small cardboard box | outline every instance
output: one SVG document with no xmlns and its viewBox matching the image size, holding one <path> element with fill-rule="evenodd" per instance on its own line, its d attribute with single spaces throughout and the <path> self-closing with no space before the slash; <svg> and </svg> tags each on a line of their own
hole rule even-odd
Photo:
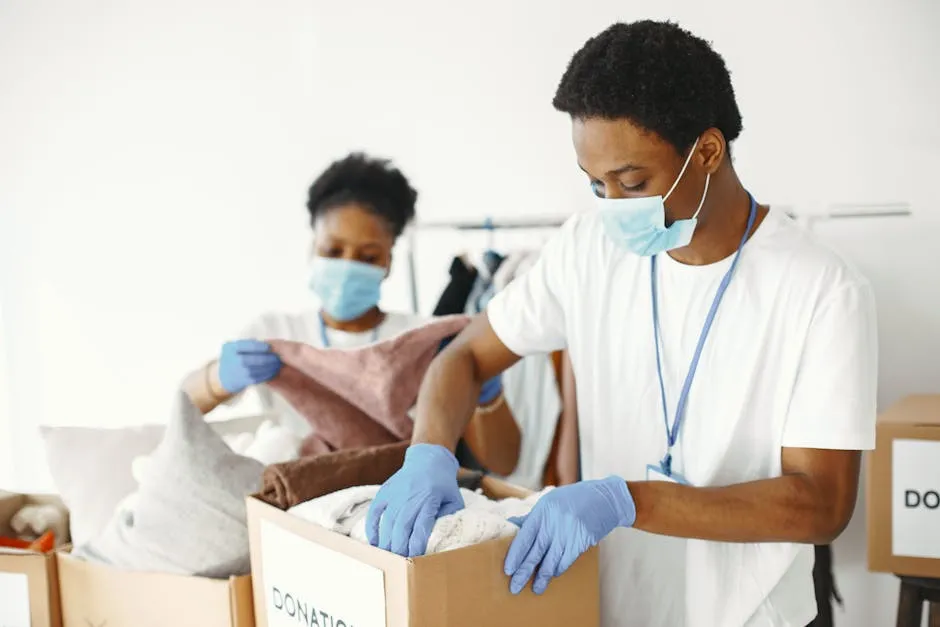
<svg viewBox="0 0 940 627">
<path fill-rule="evenodd" d="M 58 582 L 54 553 L 42 553 L 9 549 L 0 549 L 0 627 L 61 627 Z M 22 507 L 32 504 L 51 504 L 62 505 L 58 497 L 46 495 L 28 495 L 0 492 L 0 536 L 15 536 L 9 524 L 11 519 Z M 68 538 L 58 538 L 62 542 Z"/>
<path fill-rule="evenodd" d="M 940 395 L 909 396 L 888 409 L 878 417 L 876 449 L 868 458 L 867 506 L 868 532 L 868 564 L 870 570 L 911 576 L 940 577 Z"/>
<path fill-rule="evenodd" d="M 315 626 L 325 627 L 516 627 L 520 625 L 593 627 L 599 625 L 599 576 L 597 548 L 585 553 L 562 577 L 553 580 L 544 594 L 537 597 L 528 586 L 519 596 L 512 595 L 502 565 L 512 538 L 495 540 L 460 549 L 409 559 L 403 558 L 317 526 L 250 496 L 248 511 L 256 617 L 259 627 Z M 529 492 L 487 476 L 481 486 L 489 498 L 522 497 Z"/>
<path fill-rule="evenodd" d="M 64 552 L 58 552 L 57 558 L 61 596 L 63 627 L 163 627 L 170 625 L 177 627 L 254 627 L 254 617 L 250 576 L 233 577 L 226 580 L 157 573 L 132 572 L 78 559 Z"/>
</svg>

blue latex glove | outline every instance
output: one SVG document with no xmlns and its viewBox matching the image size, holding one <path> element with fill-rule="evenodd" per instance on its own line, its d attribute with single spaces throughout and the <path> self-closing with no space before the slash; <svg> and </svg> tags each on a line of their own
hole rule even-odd
<svg viewBox="0 0 940 627">
<path fill-rule="evenodd" d="M 504 564 L 504 573 L 511 577 L 510 588 L 513 594 L 520 593 L 539 566 L 532 588 L 537 595 L 544 592 L 550 580 L 563 574 L 580 555 L 595 545 L 616 528 L 633 526 L 636 518 L 635 504 L 625 481 L 618 477 L 612 476 L 602 480 L 585 481 L 554 489 L 540 498 L 527 516 L 509 519 L 521 528 L 511 545 Z"/>
<path fill-rule="evenodd" d="M 427 444 L 415 444 L 407 449 L 403 466 L 382 486 L 370 506 L 366 523 L 367 536 L 370 544 L 405 557 L 423 556 L 434 524 L 437 518 L 455 513 L 465 506 L 457 484 L 458 462 L 452 453 L 442 446 Z"/>
<path fill-rule="evenodd" d="M 266 382 L 274 378 L 280 371 L 282 362 L 267 343 L 255 340 L 244 339 L 225 343 L 223 346 L 219 360 L 219 380 L 223 388 L 230 394 L 235 394 L 243 390 L 248 386 Z"/>
<path fill-rule="evenodd" d="M 485 382 L 482 386 L 480 394 L 478 398 L 478 406 L 485 406 L 493 402 L 503 391 L 502 380 L 501 375 L 498 375 Z"/>
</svg>

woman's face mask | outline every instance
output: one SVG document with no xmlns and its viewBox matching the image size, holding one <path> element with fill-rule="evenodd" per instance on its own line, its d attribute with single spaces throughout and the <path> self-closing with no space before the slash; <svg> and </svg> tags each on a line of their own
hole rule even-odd
<svg viewBox="0 0 940 627">
<path fill-rule="evenodd" d="M 350 260 L 318 256 L 313 258 L 310 268 L 309 288 L 319 299 L 324 312 L 335 320 L 343 322 L 356 319 L 377 305 L 381 294 L 381 284 L 385 277 L 387 270 L 378 266 Z"/>
<path fill-rule="evenodd" d="M 704 204 L 711 175 L 706 175 L 705 186 L 699 205 L 691 218 L 673 222 L 669 227 L 665 226 L 665 201 L 673 192 L 684 175 L 698 144 L 697 139 L 676 179 L 665 196 L 651 196 L 638 198 L 596 199 L 606 234 L 616 243 L 641 256 L 650 256 L 686 246 L 690 243 L 697 224 L 697 217 Z"/>
</svg>

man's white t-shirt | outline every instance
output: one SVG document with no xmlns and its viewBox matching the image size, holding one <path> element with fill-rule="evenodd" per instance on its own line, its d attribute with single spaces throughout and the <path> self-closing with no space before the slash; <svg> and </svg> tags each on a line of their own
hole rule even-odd
<svg viewBox="0 0 940 627">
<path fill-rule="evenodd" d="M 782 447 L 858 450 L 873 449 L 876 408 L 877 345 L 874 297 L 868 281 L 779 211 L 771 210 L 744 248 L 700 358 L 674 454 L 673 468 L 695 486 L 720 486 L 780 476 Z M 622 249 L 606 236 L 597 213 L 574 216 L 545 248 L 536 266 L 494 298 L 487 311 L 496 336 L 514 353 L 524 355 L 569 348 L 577 382 L 583 478 L 596 480 L 613 474 L 634 481 L 646 479 L 646 465 L 659 463 L 666 450 L 666 430 L 656 366 L 651 307 L 650 260 Z M 719 627 L 757 626 L 804 627 L 817 615 L 812 577 L 813 547 L 788 543 L 736 544 L 672 538 L 619 528 L 601 543 L 602 626 L 607 627 Z M 708 266 L 686 266 L 663 254 L 656 259 L 664 382 L 670 421 L 706 316 L 732 257 Z"/>
<path fill-rule="evenodd" d="M 278 312 L 262 315 L 248 326 L 239 337 L 263 340 L 279 339 L 298 342 L 317 347 L 324 347 L 318 310 L 308 310 L 295 313 Z M 352 333 L 326 328 L 326 336 L 330 347 L 346 349 L 358 348 L 397 336 L 405 332 L 427 324 L 429 319 L 418 314 L 397 313 L 387 313 L 382 323 L 374 329 L 359 333 Z M 260 406 L 260 412 L 276 418 L 279 424 L 288 428 L 297 436 L 303 438 L 312 432 L 310 424 L 282 397 L 267 386 L 252 386 L 234 400 L 234 404 L 253 402 L 244 397 L 255 396 L 255 404 Z"/>
</svg>

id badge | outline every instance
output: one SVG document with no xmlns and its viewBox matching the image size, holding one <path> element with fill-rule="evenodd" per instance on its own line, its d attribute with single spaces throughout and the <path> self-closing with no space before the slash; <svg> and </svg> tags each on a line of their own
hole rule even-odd
<svg viewBox="0 0 940 627">
<path fill-rule="evenodd" d="M 659 464 L 647 464 L 646 479 L 648 481 L 662 481 L 684 485 L 691 485 L 682 476 L 674 472 L 670 475 L 667 475 Z"/>
</svg>

